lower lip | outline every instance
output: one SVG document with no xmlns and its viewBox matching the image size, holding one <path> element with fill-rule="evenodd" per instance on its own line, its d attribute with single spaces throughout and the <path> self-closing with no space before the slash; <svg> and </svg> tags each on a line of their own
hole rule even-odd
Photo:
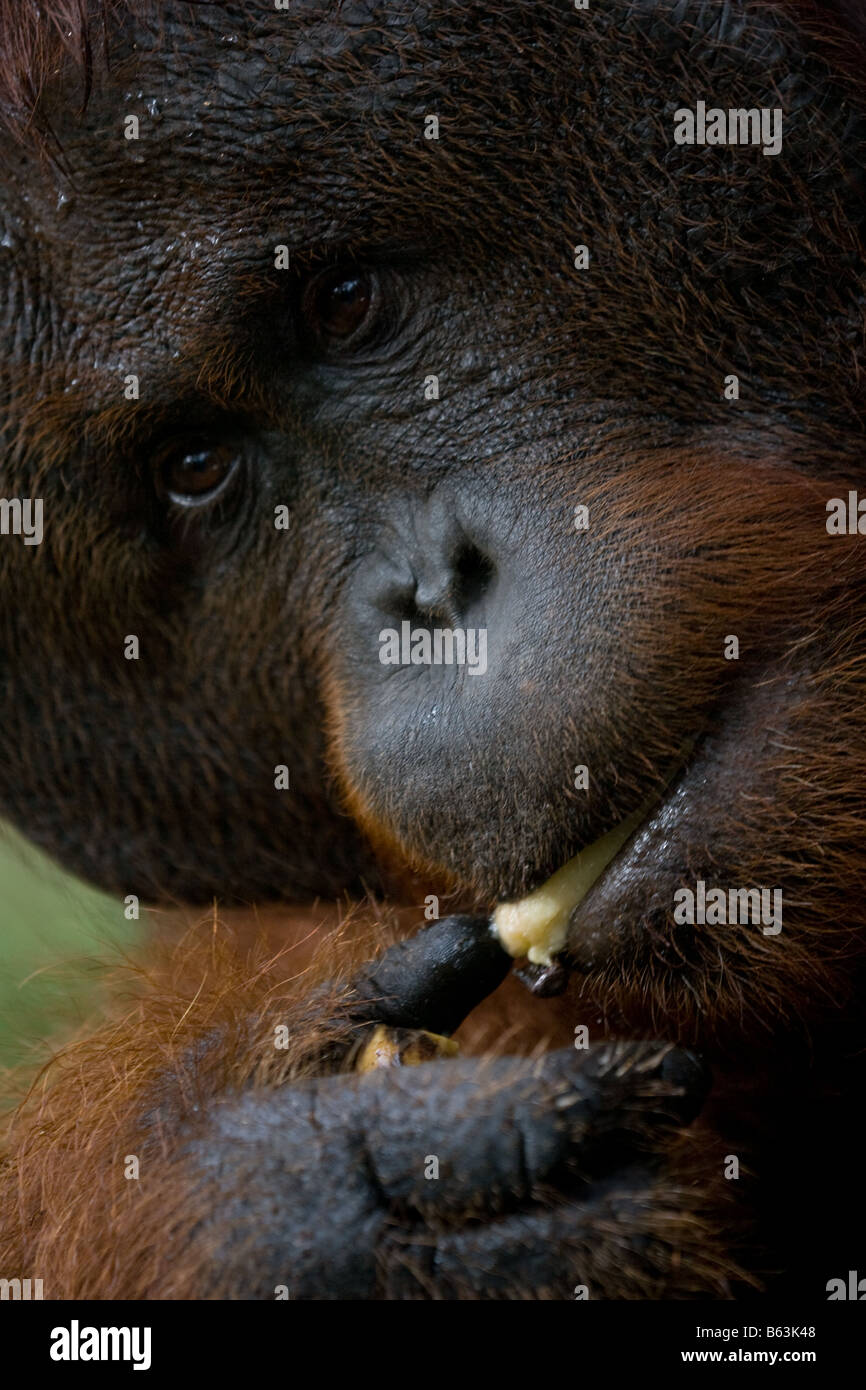
<svg viewBox="0 0 866 1390">
<path fill-rule="evenodd" d="M 573 913 L 613 859 L 658 804 L 673 779 L 694 747 L 694 740 L 689 740 L 676 761 L 669 770 L 661 789 L 635 812 L 571 859 L 533 892 L 520 900 L 498 904 L 491 919 L 491 928 L 505 951 L 513 957 L 526 957 L 531 964 L 549 966 L 565 944 L 570 921 Z"/>
<path fill-rule="evenodd" d="M 571 915 L 614 857 L 647 816 L 647 808 L 643 807 L 572 858 L 531 894 L 514 902 L 499 904 L 491 919 L 492 929 L 505 950 L 514 957 L 526 957 L 532 964 L 549 965 L 564 945 Z"/>
</svg>

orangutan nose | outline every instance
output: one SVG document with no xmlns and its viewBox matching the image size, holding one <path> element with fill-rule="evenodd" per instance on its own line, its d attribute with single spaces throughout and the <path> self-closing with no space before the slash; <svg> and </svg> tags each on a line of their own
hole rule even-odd
<svg viewBox="0 0 866 1390">
<path fill-rule="evenodd" d="M 465 628 L 482 622 L 496 584 L 497 571 L 491 557 L 458 514 L 452 497 L 440 492 L 408 511 L 401 535 L 392 532 L 365 569 L 363 585 L 367 599 L 383 620 L 398 624 L 406 619 L 415 625 Z"/>
</svg>

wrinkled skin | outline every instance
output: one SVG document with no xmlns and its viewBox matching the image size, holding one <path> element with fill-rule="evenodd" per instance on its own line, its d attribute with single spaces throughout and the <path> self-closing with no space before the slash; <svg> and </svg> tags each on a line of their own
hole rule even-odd
<svg viewBox="0 0 866 1390">
<path fill-rule="evenodd" d="M 827 537 L 825 501 L 863 482 L 863 96 L 841 68 L 830 16 L 811 27 L 804 6 L 667 3 L 490 6 L 299 3 L 287 14 L 222 4 L 194 14 L 170 2 L 117 20 L 84 113 L 74 61 L 45 84 L 39 110 L 45 150 L 24 141 L 4 149 L 0 267 L 9 338 L 1 361 L 2 496 L 42 496 L 47 528 L 39 548 L 0 537 L 0 811 L 71 869 L 110 889 L 157 901 L 267 903 L 370 893 L 417 906 L 429 892 L 475 913 L 521 893 L 646 802 L 648 818 L 577 911 L 569 929 L 570 986 L 539 1034 L 587 1021 L 592 1035 L 699 1046 L 718 1079 L 700 1131 L 709 1169 L 690 1169 L 660 1121 L 648 1188 L 612 1159 L 613 1192 L 643 1193 L 591 1271 L 592 1297 L 720 1295 L 779 1277 L 812 1294 L 854 1261 L 858 1230 L 841 1092 L 862 1085 L 864 717 L 862 569 L 856 537 Z M 206 1114 L 159 1126 L 162 1179 L 139 1267 L 99 1279 L 80 1254 L 63 1277 L 66 1295 L 262 1294 L 281 1282 L 262 1212 L 302 1230 L 265 1159 L 245 1178 L 232 1148 L 235 1123 L 252 1106 L 264 1155 L 310 1102 L 311 1064 L 264 1079 L 234 1053 L 199 1079 Z M 351 1296 L 572 1296 L 590 1200 L 542 1164 L 524 1181 L 504 1162 L 489 1181 L 511 1193 L 522 1218 L 492 1227 L 490 1247 L 454 1235 L 458 1271 L 426 1266 L 413 1290 L 363 1260 Z M 288 1169 L 332 1163 L 334 1191 L 358 1176 L 358 1132 L 374 1153 L 412 1107 L 464 1124 L 467 1170 L 479 1133 L 493 1145 L 505 1121 L 489 1099 L 503 1085 L 523 1117 L 522 1063 L 485 1058 L 362 1081 L 330 1075 L 317 1093 L 335 1137 L 324 1158 L 295 1137 Z M 677 147 L 672 112 L 701 101 L 785 108 L 784 152 Z M 673 921 L 673 891 L 696 881 L 783 888 L 784 931 L 771 938 L 753 926 L 682 928 Z M 411 623 L 488 629 L 489 671 L 382 665 L 378 634 Z M 206 1211 L 188 1134 L 199 1124 L 222 1197 L 221 1260 L 181 1221 L 171 1259 L 154 1256 L 168 1201 Z M 555 1077 L 597 1087 L 646 1145 L 597 1053 L 573 1053 L 545 1060 L 527 1133 L 545 1133 Z M 353 334 L 330 333 L 322 311 L 325 270 L 371 301 Z M 211 493 L 185 500 L 169 487 L 174 463 L 193 452 L 227 470 Z M 750 1231 L 743 1250 L 730 1250 L 728 1153 L 759 1174 L 738 1186 Z M 790 1228 L 799 1165 L 835 1163 L 834 1182 Z M 296 1034 L 310 1026 L 312 1004 L 296 984 L 285 1009 Z M 14 1250 L 51 1249 L 51 1220 L 42 1234 L 10 1235 Z M 469 1217 L 480 1199 L 469 1181 L 444 1195 Z M 326 1296 L 325 1255 L 301 1286 L 298 1296 Z M 422 1208 L 416 1218 L 436 1243 L 441 1222 Z M 575 532 L 575 504 L 590 506 L 590 530 Z M 140 140 L 122 138 L 128 113 L 141 118 Z M 574 269 L 574 246 L 590 246 L 590 270 Z M 726 374 L 740 376 L 740 400 L 724 399 Z M 528 1230 L 554 1210 L 556 1236 Z M 143 1113 L 138 1092 L 127 1101 L 132 1131 Z M 425 1131 L 406 1166 L 434 1151 Z M 127 634 L 140 637 L 139 660 L 123 658 Z M 439 141 L 423 138 L 427 115 L 439 115 Z M 738 635 L 740 660 L 724 659 L 727 634 Z M 589 790 L 573 787 L 576 764 L 589 768 Z M 139 377 L 140 399 L 123 398 L 127 375 Z M 525 1249 L 543 1252 L 516 1282 Z M 193 1016 L 179 1040 L 207 1036 Z"/>
</svg>

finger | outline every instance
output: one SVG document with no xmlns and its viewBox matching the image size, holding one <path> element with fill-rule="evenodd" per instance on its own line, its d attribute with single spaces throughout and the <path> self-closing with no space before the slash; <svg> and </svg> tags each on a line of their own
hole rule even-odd
<svg viewBox="0 0 866 1390">
<path fill-rule="evenodd" d="M 616 1044 L 581 1059 L 574 1051 L 554 1052 L 534 1061 L 512 1058 L 454 1061 L 445 1066 L 425 1066 L 408 1071 L 372 1072 L 362 1078 L 316 1084 L 315 1115 L 323 1135 L 349 1125 L 363 1149 L 363 1158 L 383 1199 L 394 1208 L 415 1211 L 430 1219 L 498 1212 L 535 1199 L 548 1188 L 577 1189 L 596 1175 L 609 1173 L 641 1154 L 659 1150 L 666 1133 L 692 1120 L 708 1087 L 705 1070 L 690 1054 L 654 1044 Z"/>
<path fill-rule="evenodd" d="M 456 915 L 425 926 L 413 936 L 400 941 L 361 971 L 352 984 L 357 1003 L 350 1012 L 360 1022 L 380 1022 L 391 1026 L 426 1030 L 438 1034 L 452 1034 L 470 1011 L 499 986 L 514 963 L 492 935 L 488 918 Z"/>
<path fill-rule="evenodd" d="M 483 1065 L 469 1061 L 346 1077 L 313 1078 L 279 1089 L 220 1096 L 187 1139 L 183 1164 L 190 1165 L 200 1210 L 214 1215 L 201 1223 L 202 1256 L 219 1272 L 220 1287 L 258 1298 L 272 1297 L 275 1283 L 289 1283 L 293 1298 L 381 1298 L 381 1266 L 375 1256 L 396 1239 L 401 1217 L 409 1227 L 403 1269 L 418 1267 L 413 1245 L 442 1240 L 446 1287 L 458 1288 L 466 1270 L 481 1266 L 499 1239 L 503 1250 L 532 1229 L 520 1223 L 555 1205 L 558 1211 L 574 1200 L 587 1210 L 602 1190 L 613 1190 L 636 1160 L 646 1170 L 660 1168 L 670 1131 L 696 1108 L 707 1079 L 690 1055 L 653 1044 L 605 1046 L 582 1060 L 574 1053 L 550 1054 L 536 1063 L 506 1058 Z M 477 1229 L 479 1220 L 498 1227 L 485 1238 Z M 595 1190 L 590 1179 L 600 1172 L 604 1180 Z M 454 1242 L 462 1228 L 468 1243 Z M 514 1216 L 512 1228 L 499 1223 Z"/>
<path fill-rule="evenodd" d="M 718 1226 L 718 1198 L 646 1168 L 634 1166 L 617 1173 L 611 1181 L 589 1188 L 578 1200 L 511 1213 L 489 1222 L 451 1229 L 389 1228 L 383 1233 L 377 1253 L 379 1294 L 381 1299 L 496 1299 L 523 1300 L 711 1298 L 731 1298 L 730 1278 L 736 1272 Z"/>
</svg>

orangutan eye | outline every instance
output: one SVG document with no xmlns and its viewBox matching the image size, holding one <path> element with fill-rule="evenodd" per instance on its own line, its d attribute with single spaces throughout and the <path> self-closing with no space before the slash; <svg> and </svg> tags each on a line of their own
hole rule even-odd
<svg viewBox="0 0 866 1390">
<path fill-rule="evenodd" d="M 324 354 L 343 352 L 369 342 L 381 319 L 382 298 L 378 277 L 370 270 L 348 265 L 343 265 L 316 273 L 305 286 L 301 301 L 301 312 L 305 327 L 314 347 Z"/>
<path fill-rule="evenodd" d="M 162 492 L 176 505 L 190 507 L 207 505 L 222 494 L 237 470 L 239 459 L 237 448 L 231 444 L 218 444 L 199 447 L 174 446 L 158 459 L 158 477 Z"/>
</svg>

